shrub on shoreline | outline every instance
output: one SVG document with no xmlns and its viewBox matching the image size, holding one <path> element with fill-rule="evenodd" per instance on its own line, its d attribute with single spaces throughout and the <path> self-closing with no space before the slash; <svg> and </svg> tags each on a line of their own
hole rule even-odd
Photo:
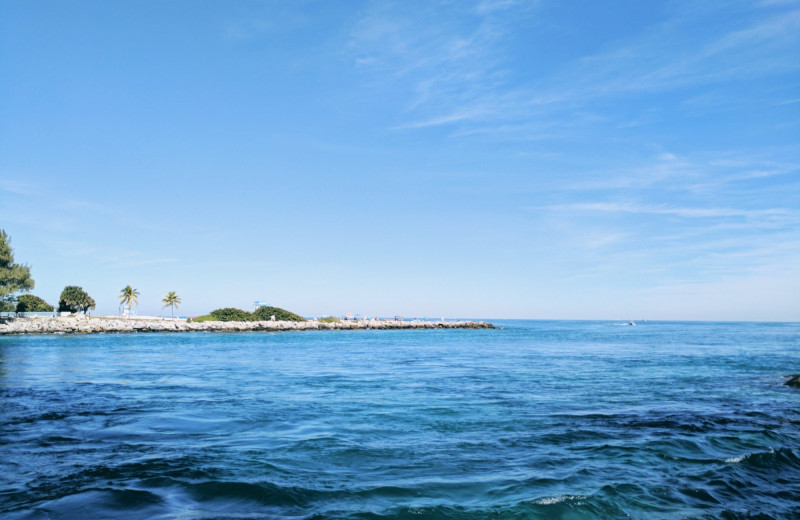
<svg viewBox="0 0 800 520">
<path fill-rule="evenodd" d="M 41 298 L 30 294 L 24 294 L 17 298 L 16 313 L 33 312 L 50 312 L 54 311 L 54 307 Z"/>
<path fill-rule="evenodd" d="M 255 321 L 253 314 L 244 310 L 228 307 L 230 308 L 225 308 L 217 309 L 211 312 L 210 316 L 214 317 L 217 321 Z"/>
<path fill-rule="evenodd" d="M 277 307 L 260 307 L 253 313 L 236 308 L 229 307 L 214 310 L 207 315 L 197 317 L 192 319 L 193 322 L 219 321 L 269 321 L 274 314 L 276 321 L 307 321 L 299 315 Z"/>
<path fill-rule="evenodd" d="M 260 321 L 269 321 L 274 314 L 276 321 L 307 321 L 302 317 L 285 309 L 269 306 L 261 306 L 252 314 Z"/>
</svg>

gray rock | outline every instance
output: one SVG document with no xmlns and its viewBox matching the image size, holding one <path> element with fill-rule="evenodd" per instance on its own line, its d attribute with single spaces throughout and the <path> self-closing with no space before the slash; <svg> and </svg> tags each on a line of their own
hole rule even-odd
<svg viewBox="0 0 800 520">
<path fill-rule="evenodd" d="M 788 380 L 784 382 L 784 385 L 790 386 L 796 388 L 800 388 L 800 374 L 796 374 L 792 375 L 784 376 L 789 378 Z"/>
</svg>

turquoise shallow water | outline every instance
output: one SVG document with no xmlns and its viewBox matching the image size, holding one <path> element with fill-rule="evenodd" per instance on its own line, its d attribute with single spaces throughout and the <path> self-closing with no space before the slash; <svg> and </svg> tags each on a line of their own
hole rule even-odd
<svg viewBox="0 0 800 520">
<path fill-rule="evenodd" d="M 500 321 L 501 330 L 338 331 L 293 333 L 177 334 L 0 337 L 0 516 L 5 519 L 71 518 L 346 518 L 350 519 L 595 518 L 800 518 L 800 391 L 782 385 L 784 373 L 800 372 L 800 324 L 646 322 L 633 328 L 610 322 Z"/>
</svg>

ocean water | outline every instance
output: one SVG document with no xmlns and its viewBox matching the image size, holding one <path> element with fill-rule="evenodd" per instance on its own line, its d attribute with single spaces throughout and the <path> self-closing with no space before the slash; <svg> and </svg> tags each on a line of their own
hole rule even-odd
<svg viewBox="0 0 800 520">
<path fill-rule="evenodd" d="M 499 321 L 500 330 L 335 331 L 288 333 L 215 333 L 0 337 L 0 518 L 9 519 L 175 518 L 412 519 L 800 518 L 800 391 L 783 385 L 784 374 L 800 372 L 800 324 L 646 322 L 633 327 L 611 322 Z"/>
</svg>

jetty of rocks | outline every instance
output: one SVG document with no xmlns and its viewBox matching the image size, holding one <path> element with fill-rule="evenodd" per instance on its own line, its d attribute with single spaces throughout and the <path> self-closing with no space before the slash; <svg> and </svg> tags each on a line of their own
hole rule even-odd
<svg viewBox="0 0 800 520">
<path fill-rule="evenodd" d="M 114 317 L 101 317 L 82 315 L 71 316 L 6 318 L 0 322 L 0 335 L 21 334 L 71 334 L 153 332 L 227 332 L 329 330 L 394 329 L 490 329 L 495 328 L 491 323 L 475 321 L 427 321 L 417 320 L 411 321 L 389 320 L 352 320 L 333 322 L 323 322 L 314 320 L 301 322 L 283 321 L 250 321 L 240 322 L 228 321 L 224 322 L 218 321 L 193 322 L 181 319 L 153 319 Z"/>
</svg>

